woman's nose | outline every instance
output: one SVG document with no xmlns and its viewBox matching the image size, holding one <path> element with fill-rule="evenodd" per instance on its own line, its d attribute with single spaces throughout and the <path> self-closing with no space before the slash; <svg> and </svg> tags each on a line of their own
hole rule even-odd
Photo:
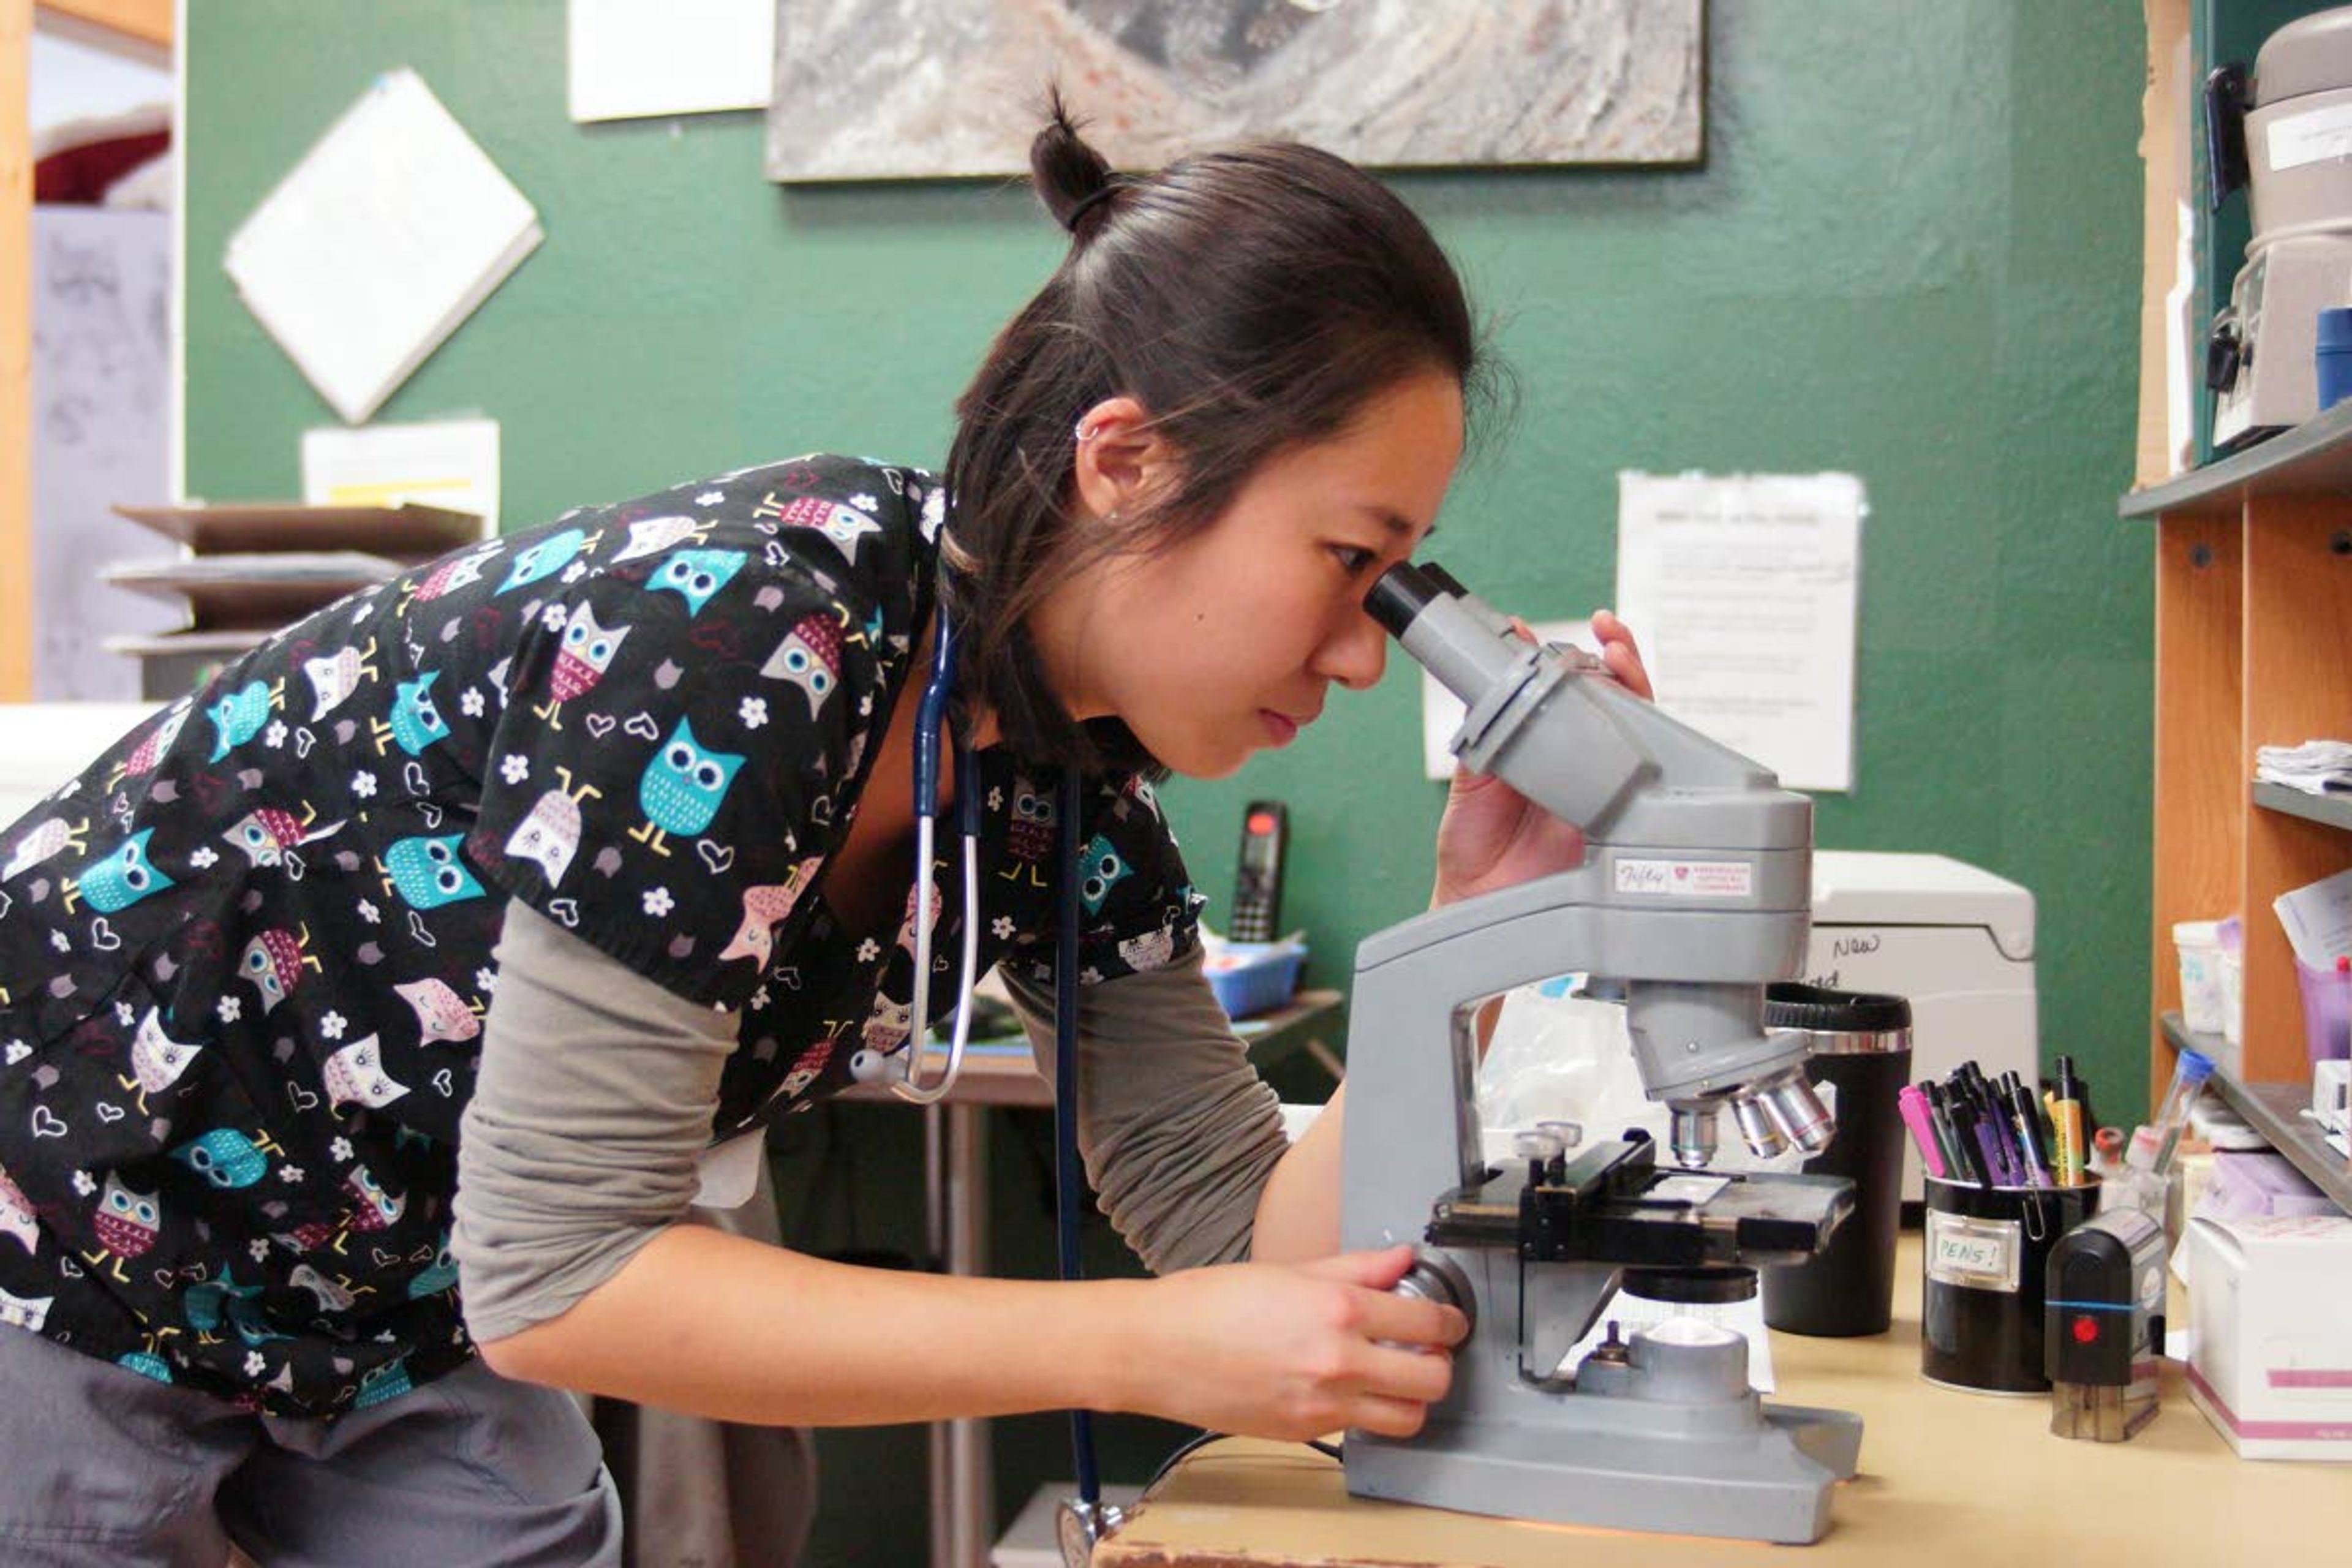
<svg viewBox="0 0 2352 1568">
<path fill-rule="evenodd" d="M 1384 669 L 1388 637 L 1370 615 L 1352 605 L 1339 627 L 1320 645 L 1314 671 L 1350 689 L 1366 689 L 1378 682 Z"/>
</svg>

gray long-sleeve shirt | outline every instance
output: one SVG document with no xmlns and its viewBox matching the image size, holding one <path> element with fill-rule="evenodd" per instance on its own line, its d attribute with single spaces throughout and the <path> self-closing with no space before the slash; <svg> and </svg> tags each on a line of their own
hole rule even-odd
<svg viewBox="0 0 2352 1568">
<path fill-rule="evenodd" d="M 468 1328 L 478 1340 L 499 1340 L 567 1311 L 693 1205 L 723 1064 L 737 1046 L 737 1015 L 682 1000 L 518 902 L 509 906 L 499 948 L 499 990 L 485 1023 L 478 1081 L 462 1124 L 453 1239 Z M 1190 960 L 1082 989 L 1079 1016 L 1079 1145 L 1091 1180 L 1115 1226 L 1155 1272 L 1246 1257 L 1258 1194 L 1286 1149 L 1275 1094 L 1259 1079 L 1204 981 L 1197 951 Z M 1053 1003 L 1051 989 L 1007 978 L 1043 1071 L 1052 1076 Z"/>
</svg>

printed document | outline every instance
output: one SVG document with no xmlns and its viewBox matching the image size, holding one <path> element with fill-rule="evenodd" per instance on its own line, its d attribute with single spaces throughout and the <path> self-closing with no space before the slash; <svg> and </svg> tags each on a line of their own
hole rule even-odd
<svg viewBox="0 0 2352 1568">
<path fill-rule="evenodd" d="M 1862 483 L 1854 476 L 1658 476 L 1621 472 L 1616 612 L 1637 637 L 1662 709 L 1774 772 L 1788 789 L 1843 791 L 1853 784 L 1853 714 L 1860 533 L 1866 509 Z"/>
</svg>

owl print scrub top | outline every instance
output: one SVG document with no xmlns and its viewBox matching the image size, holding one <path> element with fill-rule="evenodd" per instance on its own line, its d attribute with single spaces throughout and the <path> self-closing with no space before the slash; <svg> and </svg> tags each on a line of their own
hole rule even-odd
<svg viewBox="0 0 2352 1568">
<path fill-rule="evenodd" d="M 0 836 L 0 1319 L 141 1373 L 278 1414 L 331 1415 L 394 1396 L 469 1356 L 448 1246 L 457 1136 L 498 975 L 491 952 L 514 899 L 677 995 L 740 1015 L 711 1131 L 718 1142 L 837 1092 L 857 1048 L 895 1048 L 908 1033 L 912 934 L 887 948 L 836 924 L 823 890 L 930 610 L 944 492 L 920 470 L 821 456 L 730 474 L 467 548 L 321 610 L 225 668 Z M 1123 774 L 1089 780 L 1084 792 L 1082 983 L 1156 968 L 1192 948 L 1199 903 L 1146 781 Z M 980 960 L 1049 977 L 1055 921 L 1055 778 L 994 747 L 979 752 L 966 787 L 983 793 Z M 941 856 L 933 995 L 953 994 L 961 954 L 961 854 Z"/>
</svg>

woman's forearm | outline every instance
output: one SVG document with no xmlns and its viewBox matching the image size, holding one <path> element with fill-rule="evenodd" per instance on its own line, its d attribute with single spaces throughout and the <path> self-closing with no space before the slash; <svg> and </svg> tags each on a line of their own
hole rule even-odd
<svg viewBox="0 0 2352 1568">
<path fill-rule="evenodd" d="M 1131 1409 L 1139 1396 L 1128 1376 L 1143 1356 L 1135 1340 L 1137 1281 L 1108 1280 L 1069 1285 L 910 1273 L 840 1265 L 692 1226 L 667 1229 L 562 1315 L 480 1347 L 485 1359 L 500 1374 L 724 1420 L 752 1424 L 838 1426 L 911 1422 L 1066 1407 Z"/>
<path fill-rule="evenodd" d="M 1458 1342 L 1467 1325 L 1454 1309 L 1392 1294 L 1412 1256 L 1402 1247 L 1286 1268 L 1251 1264 L 1191 1269 L 1156 1279 L 1066 1283 L 1005 1281 L 868 1269 L 829 1263 L 698 1227 L 665 1230 L 565 1313 L 483 1346 L 486 1361 L 503 1374 L 741 1423 L 843 1426 L 988 1416 L 1065 1406 L 1142 1413 L 1219 1431 L 1299 1439 L 1349 1426 L 1408 1436 L 1450 1384 L 1451 1356 L 1435 1352 Z"/>
<path fill-rule="evenodd" d="M 1252 1258 L 1262 1262 L 1298 1262 L 1334 1254 L 1340 1246 L 1340 1184 L 1345 1092 L 1344 1083 L 1277 1165 L 1261 1191 L 1254 1223 Z"/>
</svg>

